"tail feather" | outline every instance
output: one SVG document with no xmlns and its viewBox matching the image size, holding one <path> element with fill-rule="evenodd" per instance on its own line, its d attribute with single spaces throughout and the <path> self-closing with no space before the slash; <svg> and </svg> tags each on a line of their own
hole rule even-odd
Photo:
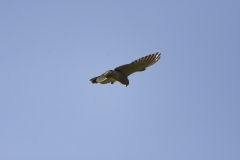
<svg viewBox="0 0 240 160">
<path fill-rule="evenodd" d="M 99 77 L 95 77 L 89 80 L 94 84 L 95 83 L 99 83 L 95 80 Z"/>
</svg>

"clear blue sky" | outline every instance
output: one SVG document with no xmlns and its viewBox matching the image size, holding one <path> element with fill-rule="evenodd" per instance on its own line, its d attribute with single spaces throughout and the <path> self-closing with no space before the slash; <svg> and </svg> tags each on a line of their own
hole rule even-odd
<svg viewBox="0 0 240 160">
<path fill-rule="evenodd" d="M 197 160 L 240 160 L 240 25 L 240 0 L 227 0 L 171 1 L 167 0 L 151 1 L 136 0 L 108 1 L 13 1 L 1 0 L 0 5 L 0 160 L 51 160 L 55 159 L 70 160 Z M 129 77 L 130 85 L 126 87 L 118 83 L 102 85 L 91 84 L 89 79 L 111 69 L 157 51 L 162 53 L 161 60 L 144 72 L 134 74 Z"/>
</svg>

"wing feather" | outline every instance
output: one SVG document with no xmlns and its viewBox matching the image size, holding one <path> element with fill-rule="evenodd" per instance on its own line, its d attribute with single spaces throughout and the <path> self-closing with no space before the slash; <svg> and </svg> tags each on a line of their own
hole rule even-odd
<svg viewBox="0 0 240 160">
<path fill-rule="evenodd" d="M 132 62 L 131 63 L 116 67 L 116 68 L 113 70 L 118 71 L 122 73 L 127 76 L 128 76 L 135 72 L 139 71 L 143 71 L 148 67 L 156 63 L 161 57 L 161 53 L 156 52 L 156 53 L 148 55 Z"/>
</svg>

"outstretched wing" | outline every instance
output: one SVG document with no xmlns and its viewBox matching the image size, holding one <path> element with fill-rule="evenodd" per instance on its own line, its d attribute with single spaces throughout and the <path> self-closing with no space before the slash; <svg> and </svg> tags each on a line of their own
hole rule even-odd
<svg viewBox="0 0 240 160">
<path fill-rule="evenodd" d="M 117 67 L 113 70 L 118 71 L 122 73 L 127 76 L 128 76 L 135 72 L 139 71 L 143 71 L 148 67 L 156 63 L 161 57 L 161 53 L 156 52 L 156 53 L 148 55 L 148 56 L 143 57 L 128 64 Z"/>
</svg>

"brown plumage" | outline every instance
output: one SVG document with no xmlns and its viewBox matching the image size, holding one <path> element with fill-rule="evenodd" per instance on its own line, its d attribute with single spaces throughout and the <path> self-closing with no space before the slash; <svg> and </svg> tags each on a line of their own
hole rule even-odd
<svg viewBox="0 0 240 160">
<path fill-rule="evenodd" d="M 130 85 L 129 84 L 128 76 L 135 72 L 143 71 L 147 69 L 146 68 L 156 63 L 161 57 L 161 53 L 156 52 L 156 53 L 148 55 L 132 62 L 128 64 L 122 65 L 117 67 L 113 70 L 110 70 L 106 72 L 99 76 L 95 77 L 89 80 L 93 83 L 97 83 L 104 84 L 109 83 L 113 84 L 116 80 L 117 81 L 126 86 Z"/>
</svg>

